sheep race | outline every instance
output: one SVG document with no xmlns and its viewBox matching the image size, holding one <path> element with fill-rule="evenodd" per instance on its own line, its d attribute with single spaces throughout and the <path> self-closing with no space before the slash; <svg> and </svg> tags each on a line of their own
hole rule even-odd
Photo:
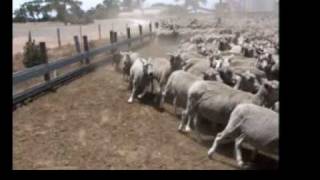
<svg viewBox="0 0 320 180">
<path fill-rule="evenodd" d="M 153 22 L 152 30 L 155 34 L 152 40 L 139 48 L 118 48 L 110 54 L 104 53 L 94 58 L 103 60 L 111 57 L 108 62 L 94 69 L 94 71 L 79 77 L 50 92 L 22 105 L 13 112 L 13 169 L 95 169 L 112 170 L 117 169 L 126 170 L 130 169 L 145 170 L 152 169 L 159 170 L 182 169 L 192 170 L 203 169 L 211 170 L 278 169 L 279 153 L 279 38 L 278 15 L 274 13 L 240 14 L 224 11 L 220 13 L 194 12 L 186 14 L 148 15 L 148 7 L 139 16 L 133 17 L 142 21 Z M 229 4 L 233 1 L 217 1 L 221 6 Z M 179 6 L 167 6 L 175 9 Z"/>
</svg>

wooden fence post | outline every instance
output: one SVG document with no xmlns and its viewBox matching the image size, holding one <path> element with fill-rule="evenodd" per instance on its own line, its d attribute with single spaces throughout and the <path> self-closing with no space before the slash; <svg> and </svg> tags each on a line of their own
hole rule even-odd
<svg viewBox="0 0 320 180">
<path fill-rule="evenodd" d="M 32 42 L 31 30 L 30 32 L 29 30 L 28 37 L 28 41 L 31 42 Z"/>
<path fill-rule="evenodd" d="M 117 33 L 118 32 L 113 32 L 113 36 L 114 40 L 113 38 L 114 43 L 118 42 Z M 117 48 L 115 46 L 114 52 L 118 51 L 117 50 Z"/>
<path fill-rule="evenodd" d="M 101 40 L 101 25 L 99 23 L 98 28 L 99 36 L 99 40 Z"/>
<path fill-rule="evenodd" d="M 152 31 L 152 23 L 149 24 L 149 30 L 151 34 Z"/>
<path fill-rule="evenodd" d="M 110 42 L 112 45 L 113 42 L 113 38 L 114 40 L 113 35 L 113 31 L 111 29 L 110 34 Z"/>
<path fill-rule="evenodd" d="M 127 27 L 126 31 L 127 29 L 127 37 L 129 41 L 131 38 L 131 34 L 130 27 Z M 129 42 L 128 44 L 128 48 L 129 50 L 131 46 L 131 42 Z"/>
<path fill-rule="evenodd" d="M 141 39 L 141 43 L 143 41 L 142 36 L 143 32 L 142 31 L 142 25 L 139 25 L 139 34 Z"/>
<path fill-rule="evenodd" d="M 59 49 L 61 47 L 61 43 L 60 30 L 61 29 L 57 28 L 57 35 L 58 45 Z"/>
<path fill-rule="evenodd" d="M 78 36 L 74 36 L 74 40 L 75 46 L 77 53 L 81 53 L 81 46 L 80 45 Z M 80 62 L 80 64 L 83 64 L 84 63 L 82 59 Z"/>
<path fill-rule="evenodd" d="M 117 36 L 117 32 L 112 32 L 114 33 L 113 38 L 114 38 L 114 42 L 118 42 Z"/>
<path fill-rule="evenodd" d="M 81 37 L 83 37 L 82 34 L 82 26 L 80 24 L 80 45 L 82 45 L 82 41 Z"/>
<path fill-rule="evenodd" d="M 39 43 L 41 56 L 45 59 L 43 59 L 45 64 L 48 64 L 48 59 L 46 46 L 45 42 L 41 42 Z M 50 72 L 46 72 L 48 73 L 44 74 L 44 80 L 47 81 L 45 82 L 50 81 Z"/>
<path fill-rule="evenodd" d="M 114 33 L 112 29 L 110 32 L 110 40 L 111 46 L 114 42 Z M 112 55 L 114 52 L 114 48 L 112 48 L 111 51 Z"/>
<path fill-rule="evenodd" d="M 85 52 L 89 52 L 89 47 L 88 40 L 87 36 L 83 36 L 83 44 L 84 50 Z M 85 60 L 85 63 L 88 64 L 90 63 L 90 59 L 88 56 Z"/>
</svg>

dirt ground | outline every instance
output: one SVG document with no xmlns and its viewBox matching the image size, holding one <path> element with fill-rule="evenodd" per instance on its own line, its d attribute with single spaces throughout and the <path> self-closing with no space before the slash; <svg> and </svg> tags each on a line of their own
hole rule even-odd
<svg viewBox="0 0 320 180">
<path fill-rule="evenodd" d="M 110 66 L 106 66 L 71 83 L 62 87 L 55 93 L 48 94 L 16 110 L 13 114 L 13 161 L 14 169 L 235 169 L 234 162 L 225 157 L 217 155 L 215 161 L 208 160 L 206 154 L 207 148 L 198 144 L 193 140 L 177 132 L 178 121 L 176 117 L 169 112 L 161 112 L 151 106 L 142 104 L 136 101 L 132 104 L 128 104 L 129 91 L 127 91 L 127 85 L 122 79 L 121 75 L 114 72 Z"/>
</svg>

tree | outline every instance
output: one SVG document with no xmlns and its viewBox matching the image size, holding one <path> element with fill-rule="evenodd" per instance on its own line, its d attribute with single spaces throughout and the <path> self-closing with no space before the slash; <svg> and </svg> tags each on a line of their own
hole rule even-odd
<svg viewBox="0 0 320 180">
<path fill-rule="evenodd" d="M 125 8 L 126 11 L 132 11 L 133 9 L 133 1 L 131 0 L 123 0 L 121 4 L 121 6 Z"/>
<path fill-rule="evenodd" d="M 207 0 L 184 0 L 184 4 L 185 8 L 191 7 L 195 12 L 199 9 L 201 3 L 202 4 L 206 4 L 207 2 Z M 182 0 L 175 0 L 176 2 L 180 2 Z"/>
<path fill-rule="evenodd" d="M 27 22 L 28 20 L 27 12 L 25 8 L 21 8 L 19 9 L 18 9 L 14 11 L 14 15 L 13 22 Z"/>
</svg>

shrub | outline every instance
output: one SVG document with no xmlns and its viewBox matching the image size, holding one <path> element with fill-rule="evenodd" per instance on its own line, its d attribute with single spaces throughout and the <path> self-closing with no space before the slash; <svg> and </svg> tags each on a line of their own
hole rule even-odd
<svg viewBox="0 0 320 180">
<path fill-rule="evenodd" d="M 41 54 L 40 50 L 40 46 L 35 44 L 35 41 L 27 41 L 24 47 L 23 58 L 23 63 L 26 68 L 28 68 L 45 63 L 45 57 Z"/>
</svg>

